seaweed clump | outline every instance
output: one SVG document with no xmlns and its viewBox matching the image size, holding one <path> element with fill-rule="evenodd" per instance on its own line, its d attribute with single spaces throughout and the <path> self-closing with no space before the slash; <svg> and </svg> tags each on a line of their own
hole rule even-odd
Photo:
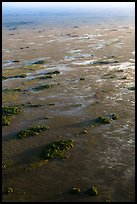
<svg viewBox="0 0 137 204">
<path fill-rule="evenodd" d="M 46 75 L 38 77 L 38 79 L 45 79 L 54 78 L 50 75 Z"/>
<path fill-rule="evenodd" d="M 14 191 L 13 187 L 9 187 L 5 188 L 5 193 L 8 194 L 13 194 L 14 192 Z"/>
<path fill-rule="evenodd" d="M 103 124 L 109 124 L 110 122 L 110 118 L 108 117 L 103 117 L 101 116 L 96 119 L 96 123 Z"/>
<path fill-rule="evenodd" d="M 97 196 L 99 194 L 97 188 L 93 186 L 87 190 L 87 194 L 91 195 L 92 196 Z"/>
<path fill-rule="evenodd" d="M 42 85 L 34 88 L 32 89 L 37 91 L 41 90 L 53 87 L 53 85 L 51 83 L 50 85 L 46 84 L 47 85 Z"/>
<path fill-rule="evenodd" d="M 18 106 L 2 106 L 2 126 L 6 126 L 10 125 L 10 121 L 13 116 L 19 114 L 22 110 L 22 108 Z"/>
<path fill-rule="evenodd" d="M 43 64 L 46 62 L 43 60 L 39 60 L 31 64 L 37 64 L 35 65 Z"/>
<path fill-rule="evenodd" d="M 49 127 L 47 126 L 33 126 L 35 127 L 30 127 L 25 130 L 21 131 L 18 133 L 17 132 L 17 136 L 20 140 L 21 139 L 28 137 L 34 136 L 39 134 L 40 133 L 49 129 Z"/>
<path fill-rule="evenodd" d="M 9 78 L 5 76 L 2 76 L 2 80 L 5 80 Z"/>
<path fill-rule="evenodd" d="M 101 116 L 97 118 L 93 124 L 94 127 L 102 124 L 110 124 L 112 120 L 115 120 L 119 118 L 118 114 L 113 113 L 111 114 L 107 117 L 103 117 Z"/>
<path fill-rule="evenodd" d="M 61 140 L 54 142 L 50 144 L 43 150 L 42 155 L 42 159 L 46 160 L 49 159 L 47 160 L 60 159 L 67 158 L 66 154 L 66 150 L 68 150 L 73 147 L 74 141 L 75 140 L 71 140 L 71 139 L 69 140 Z"/>
<path fill-rule="evenodd" d="M 46 73 L 46 74 L 51 75 L 56 74 L 60 74 L 60 71 L 56 70 L 56 71 Z"/>
<path fill-rule="evenodd" d="M 71 194 L 77 194 L 81 192 L 81 189 L 78 187 L 73 187 L 71 190 Z"/>
</svg>

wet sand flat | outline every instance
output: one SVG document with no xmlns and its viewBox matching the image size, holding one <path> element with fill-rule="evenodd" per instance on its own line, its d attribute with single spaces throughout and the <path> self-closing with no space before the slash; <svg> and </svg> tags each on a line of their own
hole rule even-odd
<svg viewBox="0 0 137 204">
<path fill-rule="evenodd" d="M 62 27 L 56 27 L 30 26 L 13 30 L 3 29 L 2 49 L 2 59 L 3 63 L 2 76 L 8 77 L 2 83 L 2 106 L 8 106 L 12 105 L 21 107 L 23 111 L 12 118 L 9 126 L 3 126 L 2 131 L 3 193 L 3 201 L 12 202 L 12 201 L 19 202 L 48 202 L 52 201 L 65 202 L 133 202 L 135 198 L 135 102 L 135 34 L 134 25 L 130 24 L 126 25 L 113 25 L 83 26 L 71 26 L 65 29 Z M 55 160 L 41 163 L 39 166 L 34 164 L 41 161 L 40 155 L 44 147 L 50 143 L 60 139 L 74 139 L 74 145 L 72 149 L 68 151 L 68 158 L 61 160 Z M 31 126 L 36 125 L 47 125 L 50 129 L 35 136 L 22 139 L 16 137 L 17 133 Z M 118 120 L 113 120 L 108 124 L 94 125 L 94 121 L 100 116 L 104 117 L 109 116 L 114 113 L 118 115 Z M 99 196 L 90 196 L 85 193 L 86 189 L 92 186 L 98 187 Z M 80 194 L 73 195 L 69 192 L 74 186 L 78 186 L 81 190 Z M 5 188 L 12 187 L 15 193 L 5 193 Z M 37 88 L 48 84 L 50 88 Z M 51 78 L 41 78 L 50 74 Z M 42 64 L 36 63 L 43 59 Z M 25 73 L 24 77 L 20 76 Z"/>
</svg>

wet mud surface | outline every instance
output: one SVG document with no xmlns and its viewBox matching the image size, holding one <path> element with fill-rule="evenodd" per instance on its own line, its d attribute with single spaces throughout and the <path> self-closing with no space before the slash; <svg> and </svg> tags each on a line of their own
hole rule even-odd
<svg viewBox="0 0 137 204">
<path fill-rule="evenodd" d="M 62 28 L 44 29 L 38 26 L 34 29 L 30 25 L 29 29 L 3 30 L 3 46 L 2 55 L 3 65 L 2 74 L 3 78 L 2 85 L 2 106 L 21 106 L 22 112 L 10 119 L 10 125 L 6 125 L 2 127 L 2 167 L 3 201 L 27 202 L 46 202 L 50 201 L 69 202 L 107 202 L 108 200 L 112 202 L 133 202 L 135 199 L 135 83 L 135 45 L 134 39 L 135 35 L 133 25 L 126 26 L 112 25 L 113 26 L 83 27 L 69 28 L 65 30 Z M 68 157 L 64 159 L 46 160 L 42 160 L 40 156 L 45 146 L 59 140 L 70 140 L 74 140 L 74 145 L 67 153 Z M 41 132 L 37 135 L 20 139 L 16 137 L 19 132 L 25 130 L 29 127 L 33 127 L 38 125 L 50 127 L 47 131 Z M 114 113 L 119 115 L 116 120 L 111 120 L 109 124 L 95 124 L 95 120 L 99 117 L 106 117 Z M 99 194 L 96 196 L 92 196 L 85 193 L 87 189 L 93 186 L 97 187 Z M 77 194 L 71 194 L 70 191 L 74 186 L 79 187 L 82 191 Z M 11 187 L 7 193 L 5 188 Z"/>
</svg>

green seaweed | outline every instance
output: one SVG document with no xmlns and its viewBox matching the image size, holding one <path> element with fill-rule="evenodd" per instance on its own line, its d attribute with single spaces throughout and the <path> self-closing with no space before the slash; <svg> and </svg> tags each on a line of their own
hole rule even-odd
<svg viewBox="0 0 137 204">
<path fill-rule="evenodd" d="M 47 126 L 41 126 L 37 125 L 37 126 L 27 128 L 26 130 L 20 131 L 19 134 L 18 132 L 16 136 L 20 139 L 26 138 L 27 137 L 31 137 L 37 135 L 42 132 L 47 130 L 50 128 Z"/>
<path fill-rule="evenodd" d="M 22 108 L 19 106 L 2 106 L 2 126 L 9 126 L 10 124 L 11 117 L 12 118 L 15 116 L 13 115 L 18 115 L 21 111 L 22 113 Z"/>
<path fill-rule="evenodd" d="M 47 79 L 54 78 L 50 75 L 43 75 L 45 76 L 41 76 L 36 79 Z"/>
<path fill-rule="evenodd" d="M 46 84 L 47 85 L 42 85 L 34 88 L 32 89 L 37 91 L 41 90 L 53 87 L 53 85 L 51 83 L 50 85 Z"/>
<path fill-rule="evenodd" d="M 61 158 L 67 158 L 66 154 L 66 150 L 67 150 L 73 147 L 74 142 L 75 141 L 71 139 L 69 140 L 60 140 L 52 143 L 46 146 L 43 151 L 41 157 L 43 158 L 41 159 L 51 160 Z"/>
<path fill-rule="evenodd" d="M 20 74 L 22 75 L 18 75 L 7 77 L 10 78 L 24 78 L 28 75 L 24 74 Z"/>
<path fill-rule="evenodd" d="M 99 194 L 97 189 L 98 188 L 93 186 L 86 191 L 88 195 L 95 196 L 97 196 Z"/>
<path fill-rule="evenodd" d="M 95 120 L 93 124 L 90 125 L 93 127 L 97 127 L 98 125 L 105 124 L 110 124 L 112 120 L 115 120 L 119 118 L 119 115 L 114 113 L 110 114 L 109 116 L 105 117 L 103 117 L 101 116 L 96 119 Z"/>
<path fill-rule="evenodd" d="M 9 126 L 10 124 L 11 117 L 7 116 L 2 116 L 2 126 Z"/>
<path fill-rule="evenodd" d="M 2 106 L 2 115 L 6 116 L 15 115 L 19 114 L 22 110 L 20 106 Z"/>
<path fill-rule="evenodd" d="M 125 76 L 122 77 L 118 79 L 123 80 L 129 79 Z"/>
<path fill-rule="evenodd" d="M 2 92 L 14 92 L 12 91 L 16 92 L 23 91 L 19 88 L 13 88 L 15 89 L 5 88 L 7 89 L 3 89 Z"/>
<path fill-rule="evenodd" d="M 72 194 L 77 194 L 81 192 L 81 189 L 78 187 L 73 187 L 70 192 Z"/>
<path fill-rule="evenodd" d="M 51 75 L 56 74 L 60 74 L 60 71 L 56 70 L 56 71 L 46 73 L 46 74 Z"/>
<path fill-rule="evenodd" d="M 9 78 L 5 76 L 2 76 L 2 80 L 5 80 Z"/>
<path fill-rule="evenodd" d="M 33 163 L 31 163 L 27 168 L 26 166 L 26 170 L 30 170 L 34 169 L 39 168 L 47 164 L 48 162 L 48 160 L 41 160 L 41 161 Z"/>
<path fill-rule="evenodd" d="M 81 133 L 82 134 L 87 134 L 88 133 L 86 129 L 83 129 Z"/>
<path fill-rule="evenodd" d="M 119 115 L 114 113 L 110 115 L 111 119 L 114 120 L 115 120 L 119 118 Z"/>
<path fill-rule="evenodd" d="M 44 64 L 46 62 L 43 60 L 39 60 L 37 61 L 32 63 L 32 65 L 35 64 L 35 65 Z"/>
<path fill-rule="evenodd" d="M 111 122 L 109 117 L 103 117 L 101 116 L 97 118 L 95 122 L 101 124 L 109 124 Z"/>
<path fill-rule="evenodd" d="M 13 194 L 15 190 L 14 189 L 13 187 L 6 187 L 5 189 L 5 193 L 8 194 Z"/>
<path fill-rule="evenodd" d="M 119 61 L 117 60 L 112 60 L 114 61 L 107 59 L 109 60 L 100 60 L 93 63 L 94 64 L 106 64 L 115 63 L 119 63 Z"/>
<path fill-rule="evenodd" d="M 77 104 L 73 105 L 73 107 L 79 107 L 83 105 L 81 104 Z"/>
<path fill-rule="evenodd" d="M 50 106 L 54 106 L 56 104 L 52 102 L 52 103 L 47 104 Z"/>
<path fill-rule="evenodd" d="M 41 104 L 30 104 L 27 106 L 32 107 L 39 107 L 44 105 Z"/>
</svg>

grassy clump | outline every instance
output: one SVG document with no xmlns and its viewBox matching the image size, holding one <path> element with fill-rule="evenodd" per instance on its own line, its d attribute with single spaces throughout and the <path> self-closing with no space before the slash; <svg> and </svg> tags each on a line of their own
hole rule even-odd
<svg viewBox="0 0 137 204">
<path fill-rule="evenodd" d="M 71 190 L 71 194 L 77 194 L 81 192 L 81 189 L 78 187 L 73 187 Z"/>
<path fill-rule="evenodd" d="M 82 106 L 82 104 L 76 104 L 72 107 L 78 107 Z"/>
<path fill-rule="evenodd" d="M 22 110 L 22 108 L 18 106 L 2 106 L 2 126 L 6 126 L 10 125 L 10 121 L 12 117 L 13 119 L 13 116 L 19 114 Z"/>
<path fill-rule="evenodd" d="M 46 74 L 51 75 L 56 74 L 60 74 L 60 71 L 56 70 L 56 71 L 46 73 Z"/>
<path fill-rule="evenodd" d="M 106 64 L 115 63 L 119 63 L 119 61 L 117 60 L 112 60 L 114 61 L 107 59 L 109 60 L 100 60 L 93 63 L 94 64 Z"/>
<path fill-rule="evenodd" d="M 110 115 L 111 119 L 114 120 L 115 120 L 119 118 L 118 114 L 113 113 L 113 114 Z"/>
<path fill-rule="evenodd" d="M 54 78 L 50 75 L 46 75 L 38 77 L 38 79 L 47 79 Z"/>
<path fill-rule="evenodd" d="M 32 107 L 39 107 L 44 105 L 41 104 L 30 104 L 27 106 Z"/>
<path fill-rule="evenodd" d="M 7 116 L 2 116 L 2 126 L 9 126 L 10 124 L 11 117 Z"/>
<path fill-rule="evenodd" d="M 61 158 L 67 158 L 66 154 L 66 150 L 67 150 L 73 147 L 74 141 L 75 140 L 71 140 L 71 139 L 69 140 L 60 140 L 52 143 L 47 146 L 42 153 L 42 159 L 46 159 L 51 160 Z"/>
<path fill-rule="evenodd" d="M 21 131 L 18 133 L 17 132 L 17 136 L 20 140 L 21 139 L 28 137 L 34 136 L 39 134 L 40 133 L 49 129 L 49 127 L 47 126 L 33 126 L 35 127 L 30 127 L 25 130 Z"/>
<path fill-rule="evenodd" d="M 31 64 L 37 64 L 35 65 L 43 64 L 46 62 L 43 60 L 39 60 Z"/>
<path fill-rule="evenodd" d="M 2 92 L 5 92 L 3 93 L 8 92 L 8 93 L 11 92 L 19 92 L 23 91 L 19 88 L 9 89 L 11 88 L 5 88 L 7 89 L 3 89 Z"/>
<path fill-rule="evenodd" d="M 99 194 L 97 188 L 93 186 L 87 190 L 87 194 L 91 195 L 92 196 L 97 196 Z"/>
<path fill-rule="evenodd" d="M 50 106 L 54 106 L 56 104 L 52 102 L 52 103 L 47 104 Z"/>
<path fill-rule="evenodd" d="M 51 83 L 50 85 L 46 84 L 47 85 L 42 85 L 34 88 L 32 89 L 37 91 L 41 90 L 53 87 L 53 85 Z"/>
<path fill-rule="evenodd" d="M 101 116 L 97 118 L 95 122 L 101 124 L 109 124 L 111 122 L 109 117 L 103 117 Z"/>
<path fill-rule="evenodd" d="M 8 194 L 13 194 L 14 192 L 14 191 L 13 187 L 9 187 L 5 188 L 5 193 Z"/>
<path fill-rule="evenodd" d="M 5 76 L 2 76 L 2 80 L 5 80 L 9 78 Z"/>
<path fill-rule="evenodd" d="M 87 134 L 89 132 L 85 129 L 84 128 L 81 132 L 81 134 Z"/>
<path fill-rule="evenodd" d="M 99 125 L 104 124 L 110 124 L 112 120 L 115 120 L 119 118 L 118 114 L 112 113 L 113 114 L 109 114 L 111 115 L 107 117 L 101 117 L 103 116 L 98 117 L 91 126 L 96 127 Z"/>
<path fill-rule="evenodd" d="M 2 109 L 2 115 L 8 116 L 15 115 L 21 112 L 22 111 L 21 107 L 17 106 L 3 106 Z"/>
<path fill-rule="evenodd" d="M 24 74 L 20 74 L 22 75 L 18 75 L 7 77 L 10 78 L 24 78 L 28 75 Z"/>
<path fill-rule="evenodd" d="M 26 169 L 26 170 L 30 170 L 34 169 L 39 168 L 47 164 L 48 162 L 48 160 L 41 160 L 41 161 L 33 163 L 30 164 Z"/>
</svg>

